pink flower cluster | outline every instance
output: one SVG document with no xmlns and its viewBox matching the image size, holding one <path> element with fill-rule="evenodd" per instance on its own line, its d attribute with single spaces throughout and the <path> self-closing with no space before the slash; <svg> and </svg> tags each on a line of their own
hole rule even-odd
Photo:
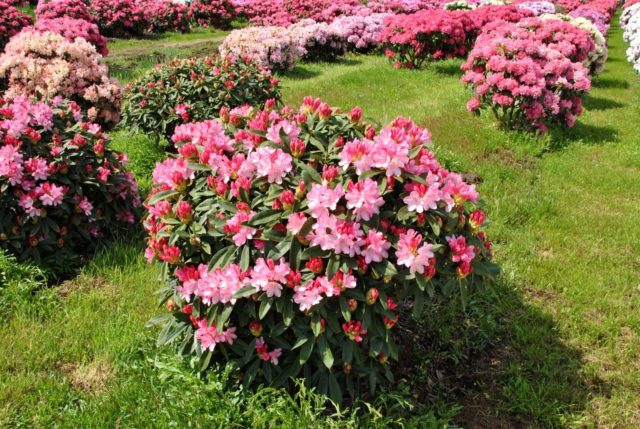
<svg viewBox="0 0 640 429">
<path fill-rule="evenodd" d="M 39 18 L 34 25 L 35 30 L 42 32 L 50 32 L 59 34 L 69 41 L 73 43 L 76 39 L 81 38 L 92 44 L 100 55 L 107 56 L 109 52 L 107 46 L 107 39 L 100 34 L 98 26 L 95 24 L 82 19 L 77 19 L 65 17 L 51 19 L 43 18 Z"/>
<path fill-rule="evenodd" d="M 551 14 L 556 12 L 554 4 L 550 2 L 545 0 L 539 1 L 525 1 L 517 3 L 516 6 L 519 8 L 528 10 L 532 12 L 536 16 L 538 16 L 547 13 L 551 13 Z"/>
<path fill-rule="evenodd" d="M 606 14 L 593 9 L 589 5 L 585 5 L 577 8 L 570 12 L 569 15 L 570 17 L 575 18 L 581 17 L 586 19 L 593 23 L 604 37 L 608 32 L 610 24 L 610 17 Z"/>
<path fill-rule="evenodd" d="M 376 49 L 379 45 L 382 32 L 384 28 L 384 20 L 392 15 L 386 13 L 378 13 L 364 16 L 356 15 L 342 16 L 333 21 L 332 25 L 340 29 L 343 33 L 350 50 L 363 53 Z"/>
<path fill-rule="evenodd" d="M 148 11 L 146 8 L 146 2 L 138 0 L 92 0 L 89 7 L 90 13 L 95 16 L 97 22 L 102 34 L 109 37 L 125 37 L 143 34 L 149 25 L 148 16 Z"/>
<path fill-rule="evenodd" d="M 465 12 L 440 10 L 425 10 L 409 15 L 400 14 L 385 19 L 385 28 L 381 35 L 381 39 L 387 50 L 387 55 L 396 67 L 418 68 L 422 66 L 425 61 L 439 60 L 466 55 L 468 43 L 465 28 L 465 19 L 468 25 L 471 24 Z"/>
<path fill-rule="evenodd" d="M 189 12 L 193 21 L 202 26 L 225 29 L 230 28 L 231 21 L 235 18 L 237 12 L 235 4 L 229 0 L 195 0 L 189 3 Z M 260 12 L 265 14 L 265 11 Z"/>
<path fill-rule="evenodd" d="M 73 19 L 82 20 L 89 22 L 95 22 L 95 18 L 90 14 L 85 1 L 83 0 L 54 0 L 46 2 L 39 2 L 35 12 L 38 20 L 43 19 L 69 18 Z"/>
<path fill-rule="evenodd" d="M 311 19 L 304 19 L 286 29 L 291 33 L 293 38 L 298 40 L 305 52 L 303 58 L 307 60 L 332 60 L 346 53 L 347 47 L 345 34 L 339 26 L 322 22 L 317 22 Z"/>
<path fill-rule="evenodd" d="M 66 40 L 63 36 L 50 32 L 40 32 L 34 29 L 28 29 L 17 35 L 7 44 L 5 52 L 0 58 L 0 79 L 6 79 L 7 86 L 2 96 L 10 98 L 22 95 L 28 95 L 40 98 L 52 98 L 58 95 L 78 103 L 87 114 L 90 120 L 110 127 L 118 123 L 121 88 L 117 81 L 108 77 L 108 67 L 102 62 L 102 58 L 91 44 L 82 38 L 78 38 L 73 41 Z"/>
<path fill-rule="evenodd" d="M 18 10 L 12 5 L 8 3 L 4 0 L 0 0 L 0 53 L 9 40 L 23 28 L 28 26 L 32 23 L 32 19 Z"/>
<path fill-rule="evenodd" d="M 491 108 L 500 125 L 509 128 L 546 130 L 547 122 L 561 122 L 571 127 L 582 110 L 582 96 L 591 88 L 588 70 L 581 64 L 593 43 L 588 33 L 562 21 L 528 18 L 517 24 L 502 22 L 491 23 L 486 26 L 462 67 L 465 73 L 461 81 L 474 89 L 475 94 L 466 107 L 471 111 L 478 111 L 483 108 Z M 572 41 L 577 41 L 583 45 L 575 45 Z"/>
</svg>

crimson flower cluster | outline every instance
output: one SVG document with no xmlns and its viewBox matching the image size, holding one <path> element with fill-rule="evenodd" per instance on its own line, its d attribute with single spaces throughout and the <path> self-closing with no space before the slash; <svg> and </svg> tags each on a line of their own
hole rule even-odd
<svg viewBox="0 0 640 429">
<path fill-rule="evenodd" d="M 43 19 L 69 18 L 73 19 L 82 20 L 89 22 L 95 22 L 95 18 L 90 14 L 85 1 L 83 0 L 54 0 L 56 1 L 42 2 L 39 3 L 35 11 L 38 20 Z"/>
<path fill-rule="evenodd" d="M 559 122 L 571 127 L 582 110 L 582 97 L 590 88 L 591 83 L 587 70 L 581 63 L 586 53 L 586 45 L 576 45 L 566 40 L 580 40 L 582 36 L 574 33 L 584 31 L 560 21 L 529 18 L 518 23 L 496 22 L 487 25 L 479 37 L 462 68 L 465 72 L 461 81 L 473 88 L 475 95 L 466 106 L 470 111 L 491 110 L 501 126 L 510 129 L 538 130 L 544 133 L 548 122 Z M 557 21 L 567 26 L 556 26 Z M 561 30 L 574 28 L 566 33 Z M 589 42 L 593 47 L 593 41 L 588 37 Z M 545 29 L 548 23 L 553 24 Z"/>
<path fill-rule="evenodd" d="M 184 33 L 189 32 L 191 17 L 189 7 L 184 4 L 170 0 L 151 0 L 146 3 L 149 25 L 148 30 L 152 33 L 161 33 L 171 31 L 182 32 Z"/>
<path fill-rule="evenodd" d="M 102 34 L 109 37 L 126 37 L 142 35 L 148 27 L 148 12 L 145 7 L 145 3 L 137 0 L 92 0 L 89 7 L 90 13 L 95 16 Z"/>
<path fill-rule="evenodd" d="M 236 16 L 237 10 L 234 2 L 227 0 L 194 0 L 189 5 L 189 11 L 192 20 L 201 26 L 225 29 L 230 28 L 231 22 Z M 260 12 L 265 14 L 265 11 Z"/>
<path fill-rule="evenodd" d="M 427 61 L 439 60 L 466 55 L 468 43 L 464 26 L 472 24 L 465 12 L 441 10 L 424 10 L 410 15 L 400 14 L 385 19 L 385 28 L 380 36 L 383 44 L 386 49 L 385 53 L 390 59 L 395 67 L 420 68 Z"/>
<path fill-rule="evenodd" d="M 32 18 L 22 13 L 11 4 L 3 0 L 0 0 L 0 53 L 9 40 L 9 39 L 20 31 L 24 27 L 31 25 L 32 21 Z"/>
<path fill-rule="evenodd" d="M 109 141 L 99 125 L 85 121 L 78 105 L 61 101 L 60 97 L 53 99 L 51 105 L 34 103 L 23 97 L 17 97 L 11 101 L 0 99 L 0 204 L 2 208 L 0 219 L 0 248 L 6 249 L 23 259 L 32 259 L 49 267 L 57 274 L 77 266 L 94 249 L 97 242 L 134 222 L 136 210 L 140 203 L 134 177 L 124 169 L 126 156 L 112 151 L 108 146 Z"/>
<path fill-rule="evenodd" d="M 339 402 L 343 391 L 355 395 L 391 377 L 387 359 L 398 359 L 392 331 L 402 312 L 420 315 L 426 302 L 474 290 L 498 272 L 490 261 L 491 246 L 481 231 L 486 214 L 478 208 L 479 196 L 474 186 L 465 182 L 461 176 L 442 167 L 431 150 L 430 133 L 402 116 L 378 131 L 362 119 L 362 111 L 356 107 L 348 114 L 340 113 L 322 101 L 308 97 L 299 109 L 288 107 L 277 109 L 270 103 L 263 110 L 247 107 L 235 108 L 219 119 L 179 125 L 172 139 L 179 153 L 158 164 L 153 174 L 154 188 L 146 206 L 149 212 L 144 225 L 149 235 L 146 255 L 150 263 L 157 261 L 167 282 L 166 303 L 173 316 L 160 334 L 160 344 L 180 337 L 180 351 L 200 357 L 202 371 L 213 362 L 232 361 L 241 372 L 245 386 L 256 380 L 278 386 L 289 382 L 290 377 L 303 376 L 308 383 Z"/>
</svg>

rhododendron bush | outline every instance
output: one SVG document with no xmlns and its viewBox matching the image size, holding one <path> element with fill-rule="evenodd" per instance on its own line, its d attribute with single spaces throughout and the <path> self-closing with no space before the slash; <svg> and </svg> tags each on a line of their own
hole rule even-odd
<svg viewBox="0 0 640 429">
<path fill-rule="evenodd" d="M 108 77 L 108 67 L 102 62 L 102 58 L 91 44 L 82 38 L 78 38 L 74 41 L 68 41 L 61 35 L 49 32 L 41 32 L 34 29 L 22 31 L 7 44 L 4 54 L 0 56 L 0 96 L 7 98 L 23 95 L 33 96 L 42 99 L 51 98 L 58 95 L 78 103 L 87 114 L 91 121 L 97 122 L 106 127 L 113 127 L 119 120 L 119 111 L 121 88 L 117 81 Z"/>
<path fill-rule="evenodd" d="M 569 16 L 573 18 L 584 18 L 588 20 L 595 25 L 602 35 L 606 35 L 609 29 L 609 25 L 610 19 L 606 14 L 596 11 L 592 9 L 588 6 L 582 6 L 574 10 L 569 13 Z"/>
<path fill-rule="evenodd" d="M 53 107 L 40 103 L 33 103 L 23 97 L 17 97 L 12 101 L 0 99 L 0 204 L 2 208 L 0 215 L 0 248 L 6 249 L 23 259 L 31 258 L 59 273 L 75 266 L 95 248 L 96 243 L 133 223 L 139 202 L 136 183 L 131 174 L 123 169 L 127 158 L 110 150 L 108 138 L 98 125 L 84 121 L 80 107 L 74 103 L 63 103 L 57 98 L 53 100 Z"/>
<path fill-rule="evenodd" d="M 194 0 L 189 5 L 189 9 L 192 19 L 201 26 L 211 27 L 225 29 L 230 28 L 231 21 L 235 18 L 236 12 L 236 7 L 232 1 L 228 0 Z"/>
<path fill-rule="evenodd" d="M 539 130 L 544 132 L 549 122 L 557 122 L 572 127 L 577 117 L 582 111 L 582 97 L 591 87 L 587 69 L 581 64 L 588 52 L 569 42 L 578 38 L 563 38 L 562 24 L 581 32 L 585 31 L 562 21 L 529 18 L 516 24 L 501 21 L 487 24 L 462 68 L 465 72 L 461 82 L 468 84 L 476 93 L 467 106 L 468 110 L 478 112 L 482 109 L 490 109 L 498 121 L 499 125 L 509 129 Z"/>
<path fill-rule="evenodd" d="M 259 65 L 275 71 L 281 71 L 293 68 L 297 60 L 301 58 L 305 52 L 300 39 L 292 32 L 282 27 L 250 27 L 234 30 L 225 38 L 219 49 L 219 53 L 223 56 L 246 56 Z"/>
<path fill-rule="evenodd" d="M 111 37 L 126 37 L 142 35 L 148 27 L 149 23 L 148 18 L 149 13 L 146 9 L 146 3 L 138 0 L 92 0 L 90 4 L 90 13 L 95 16 L 98 24 L 103 35 Z"/>
<path fill-rule="evenodd" d="M 347 44 L 345 34 L 340 27 L 322 22 L 316 22 L 310 19 L 305 19 L 293 25 L 287 30 L 291 32 L 293 38 L 298 40 L 305 52 L 303 58 L 307 60 L 333 60 L 338 57 L 345 54 L 347 50 Z"/>
<path fill-rule="evenodd" d="M 516 5 L 519 8 L 525 9 L 531 11 L 534 15 L 538 16 L 546 13 L 551 14 L 555 13 L 555 8 L 554 4 L 548 1 L 524 1 L 526 2 L 521 2 Z"/>
<path fill-rule="evenodd" d="M 160 335 L 160 344 L 178 337 L 182 353 L 199 355 L 202 370 L 215 362 L 233 361 L 247 386 L 256 380 L 279 386 L 298 376 L 339 402 L 344 388 L 352 395 L 392 376 L 386 361 L 399 355 L 392 335 L 401 311 L 420 315 L 426 302 L 477 289 L 498 270 L 490 261 L 490 246 L 481 230 L 486 215 L 478 208 L 479 197 L 475 187 L 441 166 L 430 149 L 430 132 L 401 117 L 379 131 L 362 121 L 360 108 L 343 115 L 317 99 L 306 98 L 300 109 L 237 109 L 230 117 L 178 126 L 173 139 L 179 154 L 158 164 L 153 174 L 155 187 L 147 203 L 148 261 L 158 261 L 167 284 L 167 306 L 174 314 Z"/>
<path fill-rule="evenodd" d="M 33 27 L 40 32 L 50 32 L 62 35 L 63 37 L 72 42 L 79 38 L 81 38 L 92 44 L 100 55 L 104 56 L 108 56 L 107 39 L 100 34 L 98 26 L 96 24 L 80 19 L 61 17 L 62 18 L 45 19 L 39 18 Z"/>
<path fill-rule="evenodd" d="M 191 18 L 189 9 L 185 4 L 176 2 L 172 0 L 148 0 L 146 4 L 149 25 L 148 30 L 153 33 L 160 33 L 172 31 L 189 32 Z"/>
<path fill-rule="evenodd" d="M 38 20 L 43 19 L 69 18 L 83 20 L 90 22 L 94 22 L 94 18 L 90 13 L 84 0 L 55 0 L 47 2 L 40 2 L 35 11 Z"/>
<path fill-rule="evenodd" d="M 624 30 L 624 38 L 629 44 L 627 51 L 627 58 L 637 72 L 640 73 L 640 3 L 635 3 L 625 9 L 621 16 L 620 23 Z"/>
<path fill-rule="evenodd" d="M 23 28 L 30 25 L 32 23 L 32 19 L 18 10 L 13 6 L 3 2 L 3 0 L 0 0 L 0 52 L 1 52 L 9 40 Z"/>
<path fill-rule="evenodd" d="M 123 123 L 127 128 L 159 136 L 171 137 L 176 126 L 183 123 L 208 119 L 217 117 L 223 107 L 232 108 L 249 104 L 262 107 L 268 99 L 280 100 L 279 82 L 270 72 L 241 57 L 236 58 L 228 57 L 223 59 L 213 58 L 175 60 L 165 65 L 160 65 L 150 71 L 140 80 L 134 83 L 126 92 L 122 109 Z"/>
<path fill-rule="evenodd" d="M 386 53 L 396 67 L 418 68 L 422 66 L 425 61 L 440 60 L 464 55 L 467 51 L 468 42 L 465 32 L 465 25 L 470 26 L 471 21 L 464 12 L 439 10 L 428 10 L 409 15 L 400 14 L 385 19 L 385 28 L 381 36 L 381 40 L 386 48 Z"/>
<path fill-rule="evenodd" d="M 381 37 L 384 27 L 384 19 L 390 17 L 390 14 L 382 13 L 378 13 L 365 16 L 346 16 L 340 17 L 333 21 L 332 25 L 340 29 L 344 34 L 347 44 L 349 50 L 362 53 L 365 53 L 375 49 L 379 46 Z"/>
</svg>

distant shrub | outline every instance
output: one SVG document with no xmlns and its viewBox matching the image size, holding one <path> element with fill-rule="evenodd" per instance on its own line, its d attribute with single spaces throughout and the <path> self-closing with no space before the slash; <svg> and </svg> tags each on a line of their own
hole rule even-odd
<svg viewBox="0 0 640 429">
<path fill-rule="evenodd" d="M 108 77 L 108 67 L 102 62 L 102 58 L 91 44 L 80 37 L 72 42 L 58 34 L 31 29 L 23 31 L 12 39 L 6 47 L 5 53 L 0 56 L 0 93 L 2 97 L 9 98 L 24 95 L 36 97 L 40 99 L 48 99 L 58 96 L 77 102 L 92 121 L 97 122 L 109 129 L 119 122 L 119 108 L 122 89 L 117 81 Z"/>
<path fill-rule="evenodd" d="M 231 109 L 249 104 L 253 106 L 262 107 L 269 100 L 280 100 L 279 82 L 268 71 L 242 57 L 234 58 L 229 57 L 181 60 L 175 60 L 165 65 L 159 66 L 149 72 L 126 91 L 122 110 L 124 126 L 148 134 L 170 138 L 173 134 L 175 127 L 184 123 L 214 118 L 218 116 L 222 108 Z"/>
<path fill-rule="evenodd" d="M 229 0 L 195 0 L 189 3 L 189 9 L 192 19 L 198 24 L 202 26 L 224 29 L 230 28 L 231 22 L 236 16 L 236 8 L 233 2 Z"/>
<path fill-rule="evenodd" d="M 89 7 L 90 13 L 94 16 L 102 34 L 109 37 L 125 37 L 140 36 L 149 28 L 148 11 L 145 7 L 146 3 L 138 0 L 92 0 Z"/>
<path fill-rule="evenodd" d="M 83 0 L 52 0 L 54 1 L 40 2 L 36 8 L 35 12 L 38 20 L 43 19 L 47 19 L 66 18 L 84 20 L 90 22 L 94 22 L 95 18 L 90 13 L 85 1 Z"/>
<path fill-rule="evenodd" d="M 21 260 L 31 259 L 55 272 L 63 272 L 78 266 L 89 256 L 101 238 L 109 237 L 118 230 L 130 228 L 135 219 L 135 211 L 139 204 L 136 183 L 132 175 L 123 169 L 127 158 L 110 150 L 108 138 L 97 124 L 85 122 L 80 108 L 75 102 L 67 103 L 55 97 L 51 106 L 41 103 L 33 103 L 22 96 L 0 102 L 0 201 L 2 209 L 0 216 L 0 247 L 14 254 Z"/>
<path fill-rule="evenodd" d="M 149 0 L 146 4 L 148 15 L 149 26 L 148 30 L 152 33 L 177 32 L 181 32 L 185 33 L 190 31 L 190 24 L 191 18 L 188 5 L 171 0 Z"/>
<path fill-rule="evenodd" d="M 19 11 L 14 7 L 0 0 L 0 54 L 8 42 L 8 41 L 23 28 L 32 24 L 32 18 Z"/>
<path fill-rule="evenodd" d="M 316 22 L 310 19 L 305 19 L 289 27 L 288 31 L 292 33 L 294 38 L 298 39 L 305 52 L 303 58 L 307 60 L 322 60 L 329 61 L 345 54 L 347 50 L 346 34 L 340 27 L 322 22 Z"/>
<path fill-rule="evenodd" d="M 333 21 L 332 25 L 339 28 L 344 34 L 347 44 L 349 50 L 356 52 L 365 53 L 378 48 L 382 32 L 384 28 L 384 19 L 392 15 L 379 13 L 366 16 L 342 16 Z"/>
<path fill-rule="evenodd" d="M 179 154 L 158 164 L 153 173 L 155 188 L 147 203 L 148 261 L 158 261 L 167 284 L 166 292 L 167 306 L 174 316 L 160 334 L 160 344 L 178 338 L 182 353 L 199 356 L 202 371 L 215 362 L 234 362 L 246 387 L 256 381 L 278 386 L 289 383 L 290 377 L 304 377 L 306 382 L 339 403 L 344 395 L 356 396 L 393 377 L 386 362 L 399 358 L 393 336 L 399 313 L 419 315 L 434 298 L 474 291 L 499 271 L 490 261 L 490 245 L 481 231 L 485 216 L 477 207 L 478 195 L 473 185 L 465 183 L 461 176 L 442 167 L 430 150 L 430 133 L 401 116 L 378 132 L 361 119 L 362 112 L 357 108 L 343 115 L 319 100 L 306 98 L 300 109 L 247 109 L 235 119 L 210 120 L 178 126 L 173 139 Z"/>
</svg>

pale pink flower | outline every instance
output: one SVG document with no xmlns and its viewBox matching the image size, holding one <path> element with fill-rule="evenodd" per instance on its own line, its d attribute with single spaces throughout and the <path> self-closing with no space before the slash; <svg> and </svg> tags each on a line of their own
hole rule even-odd
<svg viewBox="0 0 640 429">
<path fill-rule="evenodd" d="M 458 236 L 453 235 L 445 237 L 452 252 L 452 262 L 465 262 L 470 263 L 475 257 L 474 246 L 470 245 L 467 245 L 466 238 L 463 236 Z"/>
<path fill-rule="evenodd" d="M 370 179 L 365 179 L 365 181 L 360 181 L 355 183 L 349 182 L 345 197 L 347 201 L 347 208 L 352 209 L 356 216 L 356 220 L 370 220 L 372 216 L 378 213 L 380 208 L 384 205 L 384 200 L 381 196 L 376 182 Z"/>
<path fill-rule="evenodd" d="M 307 218 L 304 213 L 292 213 L 289 217 L 287 223 L 287 231 L 292 233 L 293 235 L 297 235 L 300 231 L 302 227 L 307 220 Z"/>
<path fill-rule="evenodd" d="M 365 239 L 363 240 L 361 254 L 365 258 L 365 262 L 368 264 L 372 262 L 381 262 L 388 258 L 388 249 L 392 246 L 385 238 L 384 234 L 373 229 L 370 229 Z"/>
<path fill-rule="evenodd" d="M 308 206 L 312 213 L 313 217 L 318 218 L 327 213 L 336 209 L 338 201 L 344 196 L 344 190 L 342 186 L 338 185 L 333 189 L 327 184 L 314 184 L 307 195 Z"/>
<path fill-rule="evenodd" d="M 288 154 L 278 148 L 266 147 L 259 147 L 255 152 L 251 153 L 249 158 L 256 168 L 258 177 L 262 177 L 266 176 L 269 183 L 274 183 L 281 184 L 283 179 L 292 168 L 292 157 Z"/>
<path fill-rule="evenodd" d="M 40 185 L 36 188 L 36 191 L 39 196 L 39 200 L 46 206 L 56 206 L 62 203 L 64 195 L 64 188 L 48 182 Z"/>
<path fill-rule="evenodd" d="M 396 256 L 398 265 L 407 266 L 412 274 L 418 273 L 423 274 L 425 269 L 429 264 L 430 259 L 434 257 L 431 244 L 426 243 L 421 246 L 422 236 L 412 229 L 409 229 L 406 233 L 400 234 L 396 252 Z"/>
</svg>

